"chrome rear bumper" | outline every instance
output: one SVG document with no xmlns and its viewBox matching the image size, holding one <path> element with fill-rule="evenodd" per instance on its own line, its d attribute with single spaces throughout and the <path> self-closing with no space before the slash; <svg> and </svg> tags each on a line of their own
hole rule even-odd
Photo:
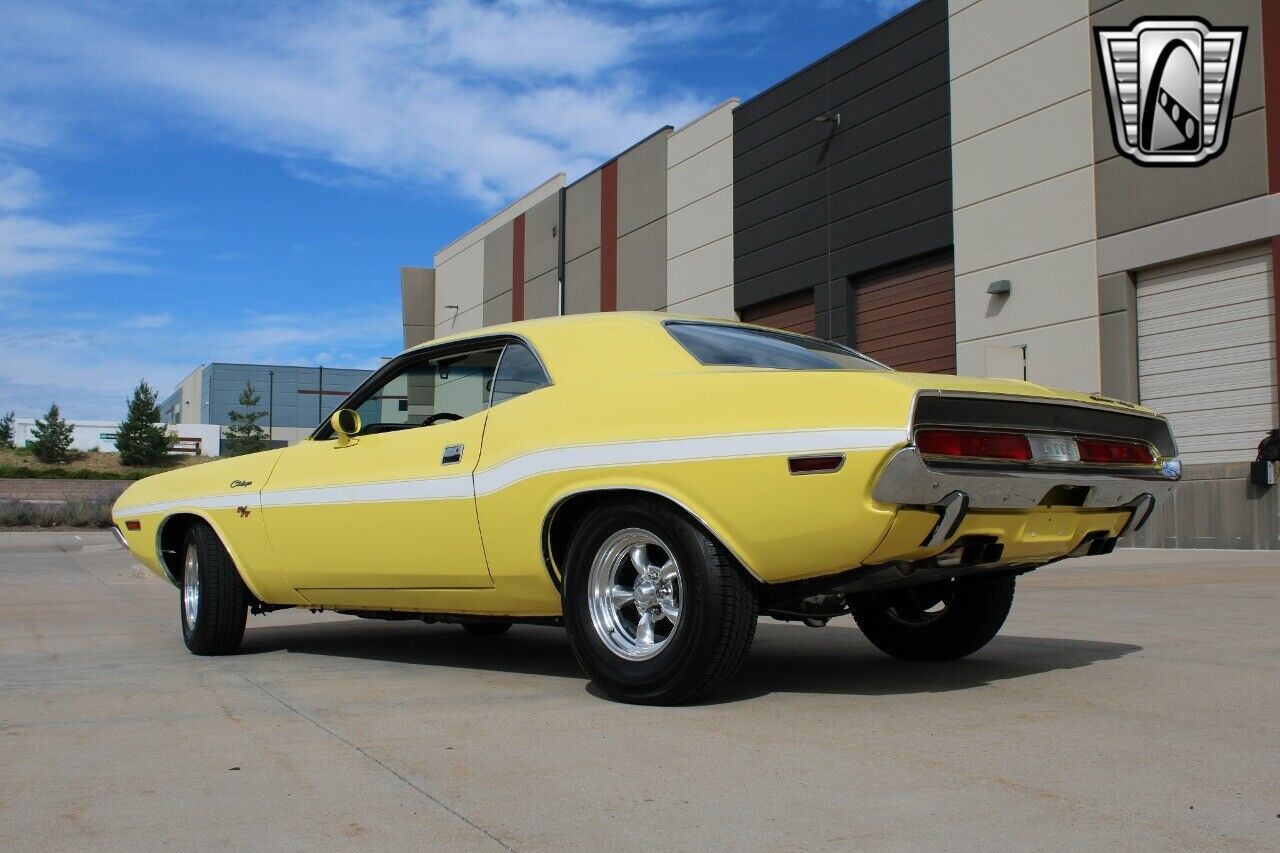
<svg viewBox="0 0 1280 853">
<path fill-rule="evenodd" d="M 1180 477 L 1180 466 L 1172 462 L 1148 475 L 1098 473 L 1074 471 L 1065 466 L 1060 470 L 1013 470 L 984 467 L 963 468 L 959 467 L 930 468 L 915 447 L 907 447 L 897 452 L 884 467 L 872 491 L 872 498 L 880 503 L 913 506 L 937 506 L 955 491 L 967 496 L 967 510 L 1028 509 L 1042 504 L 1051 490 L 1061 487 L 1089 489 L 1080 506 L 1089 509 L 1133 507 L 1147 494 L 1157 502 L 1170 494 Z"/>
</svg>

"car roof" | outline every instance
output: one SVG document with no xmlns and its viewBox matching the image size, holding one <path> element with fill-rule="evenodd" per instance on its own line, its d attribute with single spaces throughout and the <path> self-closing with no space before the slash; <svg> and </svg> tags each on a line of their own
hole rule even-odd
<svg viewBox="0 0 1280 853">
<path fill-rule="evenodd" d="M 661 327 L 664 322 L 674 320 L 732 324 L 737 321 L 674 314 L 663 312 L 621 311 L 545 317 L 483 327 L 443 336 L 410 348 L 408 352 L 497 336 L 512 335 L 524 338 L 537 350 L 556 382 L 569 377 L 595 379 L 607 376 L 632 375 L 697 370 L 700 364 Z"/>
</svg>

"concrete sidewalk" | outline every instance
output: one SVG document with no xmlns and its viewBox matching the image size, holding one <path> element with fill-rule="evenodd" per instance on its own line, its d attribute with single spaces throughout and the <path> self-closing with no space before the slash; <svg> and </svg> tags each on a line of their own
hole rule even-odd
<svg viewBox="0 0 1280 853">
<path fill-rule="evenodd" d="M 474 637 L 458 628 L 282 612 L 251 619 L 243 654 L 221 659 L 194 658 L 181 645 L 176 591 L 140 568 L 104 534 L 0 533 L 0 846 L 5 849 L 344 848 L 551 849 L 566 846 L 627 849 L 833 848 L 1277 848 L 1280 830 L 1280 554 L 1128 551 L 1048 568 L 1021 579 L 1012 617 L 997 641 L 968 660 L 946 665 L 900 663 L 877 653 L 846 617 L 821 630 L 764 621 L 743 671 L 727 692 L 702 706 L 668 709 L 624 707 L 601 699 L 579 673 L 560 630 L 522 626 L 499 638 Z"/>
</svg>

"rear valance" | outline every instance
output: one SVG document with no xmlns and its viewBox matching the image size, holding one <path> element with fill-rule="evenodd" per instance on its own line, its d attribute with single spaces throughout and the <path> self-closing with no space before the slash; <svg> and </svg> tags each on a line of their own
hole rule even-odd
<svg viewBox="0 0 1280 853">
<path fill-rule="evenodd" d="M 1041 401 L 992 395 L 972 396 L 940 392 L 923 392 L 917 397 L 912 425 L 914 430 L 923 427 L 960 427 L 1055 433 L 1071 435 L 1101 436 L 1145 441 L 1154 446 L 1164 458 L 1177 456 L 1176 444 L 1165 419 L 1136 412 L 1125 412 L 1106 407 L 1055 401 Z"/>
</svg>

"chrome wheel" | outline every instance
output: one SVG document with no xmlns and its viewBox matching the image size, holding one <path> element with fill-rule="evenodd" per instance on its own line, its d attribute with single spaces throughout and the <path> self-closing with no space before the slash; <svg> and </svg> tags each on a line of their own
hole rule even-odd
<svg viewBox="0 0 1280 853">
<path fill-rule="evenodd" d="M 627 528 L 612 535 L 600 546 L 591 564 L 588 580 L 589 611 L 595 631 L 608 648 L 619 657 L 634 661 L 652 658 L 665 648 L 679 627 L 683 587 L 679 566 L 670 548 L 654 534 L 639 528 Z"/>
<path fill-rule="evenodd" d="M 195 542 L 188 544 L 184 560 L 183 587 L 182 593 L 183 603 L 183 614 L 187 629 L 195 630 L 198 613 L 201 587 L 200 583 L 199 560 Z"/>
</svg>

